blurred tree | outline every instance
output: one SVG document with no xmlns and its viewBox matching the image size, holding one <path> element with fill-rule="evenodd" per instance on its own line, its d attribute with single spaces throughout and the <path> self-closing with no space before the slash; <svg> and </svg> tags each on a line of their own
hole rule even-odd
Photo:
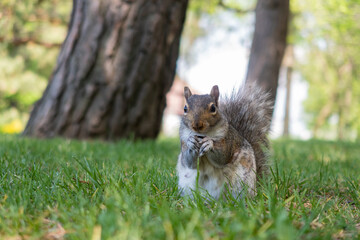
<svg viewBox="0 0 360 240">
<path fill-rule="evenodd" d="M 51 73 L 59 47 L 65 36 L 66 32 L 67 22 L 70 14 L 71 4 L 71 0 L 53 0 L 49 1 L 29 0 L 24 1 L 4 0 L 0 2 L 0 109 L 0 132 L 6 132 L 10 133 L 22 131 L 31 106 L 36 100 L 40 98 L 42 92 L 46 86 L 47 80 Z"/>
<path fill-rule="evenodd" d="M 360 78 L 360 50 L 359 46 L 360 38 L 360 0 L 354 0 L 347 1 L 337 0 L 323 0 L 314 2 L 309 0 L 304 1 L 296 1 L 294 6 L 303 13 L 295 20 L 299 30 L 299 35 L 302 39 L 302 45 L 304 52 L 303 56 L 298 66 L 298 69 L 309 84 L 308 98 L 305 102 L 305 109 L 308 114 L 308 123 L 313 128 L 313 137 L 323 137 L 345 139 L 360 137 L 360 83 L 358 79 Z"/>
<path fill-rule="evenodd" d="M 25 130 L 24 134 L 30 136 L 44 137 L 61 136 L 72 138 L 94 138 L 113 139 L 132 136 L 136 138 L 155 138 L 159 132 L 162 115 L 165 105 L 165 94 L 171 86 L 175 72 L 176 61 L 178 56 L 179 41 L 183 25 L 187 6 L 187 0 L 139 1 L 98 1 L 74 0 L 73 8 L 68 33 L 58 57 L 57 65 L 42 97 L 35 105 Z"/>
<path fill-rule="evenodd" d="M 285 52 L 285 54 L 283 64 L 286 70 L 286 87 L 285 85 L 286 90 L 285 105 L 285 110 L 283 128 L 283 132 L 282 136 L 285 137 L 289 137 L 290 133 L 290 110 L 291 90 L 292 75 L 294 63 L 294 58 L 293 45 L 289 44 L 288 45 Z"/>
<path fill-rule="evenodd" d="M 169 56 L 178 54 L 175 46 L 182 26 L 165 27 L 166 31 L 161 33 L 161 28 L 156 22 L 158 17 L 151 16 L 143 8 L 140 12 L 146 19 L 138 19 L 133 15 L 135 24 L 129 24 L 129 29 L 123 29 L 122 23 L 129 23 L 127 16 L 128 10 L 132 15 L 134 10 L 130 11 L 126 6 L 134 6 L 138 4 L 127 0 L 120 9 L 120 14 L 105 2 L 86 3 L 74 1 L 78 5 L 74 7 L 68 35 L 47 89 L 42 98 L 35 107 L 27 128 L 25 134 L 36 136 L 52 136 L 59 135 L 71 137 L 92 137 L 113 138 L 118 137 L 121 130 L 124 137 L 132 134 L 136 137 L 155 137 L 160 122 L 163 104 L 160 99 L 160 87 L 150 87 L 157 75 L 168 79 L 174 67 L 176 58 Z M 0 36 L 0 50 L 5 49 L 4 67 L 0 65 L 6 84 L 0 84 L 0 95 L 5 96 L 0 99 L 0 106 L 7 112 L 9 108 L 27 112 L 31 104 L 39 98 L 53 67 L 53 59 L 58 51 L 68 18 L 71 2 L 54 0 L 49 1 L 33 0 L 21 1 L 6 0 L 1 2 L 0 26 L 4 30 Z M 196 38 L 205 34 L 198 24 L 202 14 L 212 14 L 220 10 L 230 11 L 239 16 L 253 11 L 255 1 L 221 0 L 208 1 L 198 0 L 191 2 L 189 13 L 195 17 L 188 23 L 190 35 L 185 32 L 183 45 L 191 46 Z M 174 37 L 174 45 L 162 48 L 158 43 L 156 49 L 144 51 L 144 45 L 154 46 L 147 35 L 158 36 L 162 34 L 162 43 Z M 154 98 L 158 98 L 160 104 L 140 105 L 142 101 L 149 103 L 149 95 L 139 92 L 146 78 L 146 90 L 151 89 Z M 186 3 L 181 3 L 181 11 L 174 10 L 175 15 L 170 19 L 169 11 L 161 9 L 161 14 L 174 22 L 181 20 Z M 169 64 L 163 72 L 157 68 L 153 67 L 149 77 L 144 69 L 149 69 L 149 58 L 156 59 L 154 63 L 165 62 Z M 85 16 L 77 13 L 75 8 L 82 5 L 85 12 L 90 13 Z M 25 81 L 12 81 L 18 88 L 11 88 L 8 82 L 17 77 Z M 122 37 L 127 34 L 136 36 L 133 41 L 125 41 Z M 159 123 L 152 126 L 143 120 L 147 118 Z M 105 12 L 99 12 L 108 8 L 112 11 L 106 16 L 101 16 Z M 143 24 L 157 28 L 148 30 L 139 25 Z M 130 83 L 133 78 L 139 85 L 133 88 Z M 169 52 L 166 59 L 160 57 L 161 53 Z M 90 32 L 88 23 L 93 25 L 94 31 Z M 136 110 L 141 105 L 144 115 Z M 151 3 L 144 3 L 146 8 L 151 8 Z M 130 106 L 125 106 L 124 100 L 131 102 Z M 166 82 L 163 89 L 167 89 L 170 83 Z M 149 135 L 144 134 L 146 128 L 150 131 Z M 122 111 L 111 111 L 120 107 Z M 184 52 L 191 53 L 190 47 Z M 93 21 L 89 18 L 97 19 L 101 22 Z M 101 131 L 107 131 L 103 136 Z M 114 25 L 116 30 L 111 30 Z M 138 133 L 133 131 L 137 128 Z M 172 9 L 179 7 L 175 5 Z"/>
<path fill-rule="evenodd" d="M 255 11 L 255 30 L 253 38 L 246 80 L 248 82 L 255 82 L 270 93 L 271 99 L 275 102 L 279 73 L 284 53 L 286 47 L 287 31 L 289 19 L 289 0 L 258 0 Z M 254 1 L 233 1 L 213 0 L 209 2 L 200 1 L 192 1 L 190 5 L 190 13 L 195 13 L 195 16 L 199 18 L 203 13 L 207 14 L 211 14 L 220 10 L 225 10 L 233 12 L 238 16 L 253 12 Z M 189 33 L 185 30 L 185 34 Z M 197 36 L 194 38 L 189 38 L 194 40 Z"/>
<path fill-rule="evenodd" d="M 224 29 L 229 32 L 233 31 L 234 27 L 229 25 L 227 19 L 222 19 L 221 15 L 225 13 L 232 16 L 234 18 L 239 20 L 239 24 L 238 28 L 245 26 L 242 20 L 247 16 L 253 14 L 255 10 L 256 0 L 232 0 L 228 1 L 218 0 L 195 0 L 189 2 L 189 6 L 187 11 L 187 15 L 184 29 L 181 40 L 181 50 L 180 54 L 183 60 L 185 60 L 185 64 L 191 67 L 196 61 L 196 57 L 201 53 L 194 48 L 196 42 L 207 37 L 214 32 L 214 29 L 219 28 Z M 205 21 L 208 24 L 204 24 Z"/>
<path fill-rule="evenodd" d="M 291 114 L 291 110 L 292 110 L 290 106 L 293 93 L 291 90 L 292 89 L 293 75 L 295 63 L 295 59 L 294 48 L 299 41 L 298 35 L 298 31 L 297 27 L 294 23 L 294 18 L 300 14 L 297 9 L 294 9 L 290 4 L 289 23 L 287 37 L 287 45 L 284 56 L 282 64 L 283 69 L 286 71 L 285 81 L 286 79 L 285 88 L 285 107 L 284 111 L 283 130 L 282 136 L 286 138 L 291 135 L 290 128 L 291 122 L 292 122 L 290 118 Z"/>
<path fill-rule="evenodd" d="M 249 83 L 255 82 L 264 89 L 270 93 L 270 98 L 275 104 L 276 94 L 278 83 L 279 72 L 286 46 L 286 42 L 289 14 L 289 0 L 258 0 L 256 8 L 256 19 L 254 36 L 251 48 L 247 74 L 246 78 L 246 82 Z"/>
</svg>

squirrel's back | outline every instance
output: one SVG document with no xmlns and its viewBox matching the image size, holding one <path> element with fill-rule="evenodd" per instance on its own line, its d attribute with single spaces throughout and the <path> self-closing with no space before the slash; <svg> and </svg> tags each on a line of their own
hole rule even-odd
<svg viewBox="0 0 360 240">
<path fill-rule="evenodd" d="M 239 133 L 243 137 L 250 143 L 254 151 L 256 162 L 256 171 L 259 177 L 260 176 L 267 172 L 268 167 L 266 150 L 269 148 L 269 144 L 267 136 L 270 128 L 273 104 L 269 99 L 269 94 L 265 92 L 260 88 L 255 85 L 245 85 L 237 91 L 235 91 L 229 96 L 225 96 L 221 102 L 220 109 L 227 119 L 230 125 L 232 125 Z"/>
</svg>

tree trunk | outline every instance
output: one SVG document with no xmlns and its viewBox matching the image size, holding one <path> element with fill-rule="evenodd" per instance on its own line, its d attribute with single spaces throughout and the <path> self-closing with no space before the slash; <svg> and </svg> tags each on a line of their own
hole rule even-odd
<svg viewBox="0 0 360 240">
<path fill-rule="evenodd" d="M 352 67 L 353 69 L 351 62 L 348 62 L 342 66 L 337 69 L 337 75 L 339 80 L 338 89 L 339 93 L 340 91 L 340 96 L 338 110 L 338 117 L 339 117 L 338 121 L 337 138 L 340 140 L 344 140 L 346 136 L 347 131 L 347 127 L 349 124 L 349 120 L 350 110 L 352 99 L 352 82 L 350 77 L 349 79 L 349 75 L 353 72 Z"/>
<path fill-rule="evenodd" d="M 292 68 L 293 67 L 289 66 L 287 67 L 286 68 L 286 90 L 285 109 L 284 123 L 283 136 L 285 137 L 289 137 L 289 128 L 290 116 L 290 112 L 291 88 L 292 72 Z"/>
<path fill-rule="evenodd" d="M 294 56 L 293 47 L 292 45 L 288 45 L 285 54 L 283 62 L 283 64 L 286 68 L 286 90 L 285 109 L 283 135 L 285 137 L 289 137 L 290 133 L 289 131 L 290 125 L 290 109 L 291 93 L 291 89 L 292 75 L 294 63 Z"/>
<path fill-rule="evenodd" d="M 98 138 L 109 140 L 125 137 L 146 138 L 155 138 L 159 132 L 165 103 L 165 96 L 173 81 L 179 49 L 179 41 L 184 22 L 188 0 L 94 0 L 90 1 L 82 0 L 74 0 L 74 4 L 67 37 L 64 42 L 58 58 L 57 65 L 42 97 L 35 105 L 24 132 L 26 136 L 45 137 L 60 136 L 79 139 Z"/>
<path fill-rule="evenodd" d="M 317 139 L 318 135 L 319 130 L 326 120 L 331 114 L 333 112 L 334 104 L 339 99 L 338 94 L 335 90 L 333 90 L 330 97 L 326 104 L 322 107 L 319 113 L 316 117 L 315 126 L 314 124 L 313 133 L 313 137 Z"/>
<path fill-rule="evenodd" d="M 251 49 L 246 81 L 247 83 L 251 83 L 255 82 L 266 91 L 270 92 L 270 99 L 275 103 L 278 81 L 279 71 L 286 46 L 286 39 L 288 26 L 289 12 L 289 0 L 258 0 L 256 8 L 256 17 L 255 30 Z"/>
</svg>

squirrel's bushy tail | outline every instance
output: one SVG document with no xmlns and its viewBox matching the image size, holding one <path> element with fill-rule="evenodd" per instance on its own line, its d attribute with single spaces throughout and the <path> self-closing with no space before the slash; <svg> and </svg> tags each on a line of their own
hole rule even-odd
<svg viewBox="0 0 360 240">
<path fill-rule="evenodd" d="M 270 128 L 273 104 L 269 99 L 269 94 L 265 92 L 259 87 L 255 85 L 246 84 L 237 91 L 235 91 L 229 96 L 225 96 L 220 106 L 221 110 L 230 123 L 252 146 L 256 160 L 256 171 L 259 177 L 268 171 L 267 155 L 266 151 L 269 149 L 269 142 L 267 136 Z"/>
</svg>

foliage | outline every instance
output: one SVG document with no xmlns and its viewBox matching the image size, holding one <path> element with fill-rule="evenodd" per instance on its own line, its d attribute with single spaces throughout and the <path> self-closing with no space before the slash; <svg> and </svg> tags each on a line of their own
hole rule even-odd
<svg viewBox="0 0 360 240">
<path fill-rule="evenodd" d="M 14 0 L 3 0 L 0 4 L 0 80 L 0 132 L 18 132 L 22 130 L 32 104 L 41 97 L 42 92 L 45 88 L 49 77 L 53 69 L 59 48 L 65 36 L 67 28 L 67 24 L 71 10 L 71 0 L 64 1 L 56 0 L 49 1 L 37 0 L 16 1 Z"/>
<path fill-rule="evenodd" d="M 41 0 L 29 0 L 23 1 L 5 0 L 0 3 L 0 27 L 2 30 L 0 34 L 0 77 L 2 80 L 0 83 L 0 132 L 5 132 L 10 133 L 22 131 L 32 105 L 40 98 L 54 67 L 59 48 L 66 34 L 66 27 L 70 17 L 71 7 L 71 0 L 62 1 L 58 0 L 45 1 Z M 201 20 L 206 16 L 213 16 L 217 13 L 223 10 L 232 11 L 236 13 L 238 9 L 251 9 L 255 1 L 231 0 L 224 1 L 214 0 L 209 1 L 199 0 L 190 1 L 188 14 L 182 41 L 182 49 L 181 53 L 184 59 L 189 63 L 193 60 L 195 55 L 192 46 L 196 40 L 208 34 L 209 30 L 201 24 Z"/>
<path fill-rule="evenodd" d="M 208 1 L 204 0 L 193 0 L 189 2 L 189 6 L 187 12 L 186 20 L 182 36 L 181 47 L 181 57 L 185 62 L 186 64 L 191 65 L 196 61 L 196 56 L 198 53 L 195 48 L 195 43 L 214 33 L 215 28 L 221 28 L 225 29 L 230 27 L 227 20 L 222 18 L 223 13 L 230 13 L 234 17 L 240 19 L 249 13 L 253 13 L 255 8 L 256 1 L 254 0 L 247 1 L 243 0 L 230 0 L 226 1 L 220 0 L 212 0 Z M 241 24 L 239 20 L 239 26 L 236 27 L 239 29 Z"/>
<path fill-rule="evenodd" d="M 347 1 L 341 0 L 331 0 L 311 1 L 307 0 L 305 1 L 294 1 L 293 7 L 294 11 L 302 13 L 294 18 L 295 25 L 299 32 L 297 38 L 300 46 L 304 52 L 300 58 L 298 68 L 309 85 L 308 99 L 304 103 L 308 116 L 308 124 L 313 128 L 314 136 L 327 137 L 334 137 L 335 134 L 328 134 L 337 131 L 336 136 L 341 139 L 344 138 L 350 139 L 355 137 L 360 138 L 360 83 L 358 80 L 360 77 L 360 48 L 358 47 L 360 40 L 360 0 L 354 0 Z"/>
<path fill-rule="evenodd" d="M 360 0 L 334 0 L 306 1 L 295 0 L 290 2 L 293 14 L 292 33 L 287 40 L 294 45 L 301 51 L 297 68 L 309 85 L 308 99 L 304 103 L 308 123 L 317 137 L 336 137 L 351 139 L 360 136 L 360 76 L 360 49 L 357 45 L 360 41 Z M 40 98 L 54 67 L 59 48 L 66 34 L 66 28 L 71 10 L 71 1 L 50 0 L 52 1 L 34 0 L 19 1 L 13 0 L 2 0 L 0 6 L 0 132 L 20 132 L 23 128 L 32 105 Z M 189 6 L 186 22 L 182 39 L 181 56 L 189 65 L 193 63 L 198 53 L 194 48 L 195 43 L 206 36 L 217 26 L 227 28 L 220 16 L 225 12 L 232 12 L 236 16 L 244 16 L 243 12 L 254 9 L 256 0 L 247 1 L 241 0 L 191 0 Z"/>
<path fill-rule="evenodd" d="M 179 145 L 177 140 L 161 139 L 156 142 L 136 142 L 122 141 L 115 143 L 69 141 L 57 139 L 53 140 L 38 140 L 19 138 L 15 136 L 0 136 L 0 238 L 53 239 L 101 239 L 128 239 L 301 239 L 325 239 L 354 238 L 359 237 L 360 220 L 359 211 L 360 178 L 357 169 L 360 153 L 359 143 L 311 141 L 307 142 L 293 141 L 277 141 L 273 143 L 273 164 L 271 177 L 261 182 L 255 199 L 205 200 L 197 194 L 195 200 L 188 200 L 179 196 L 175 168 Z"/>
</svg>

